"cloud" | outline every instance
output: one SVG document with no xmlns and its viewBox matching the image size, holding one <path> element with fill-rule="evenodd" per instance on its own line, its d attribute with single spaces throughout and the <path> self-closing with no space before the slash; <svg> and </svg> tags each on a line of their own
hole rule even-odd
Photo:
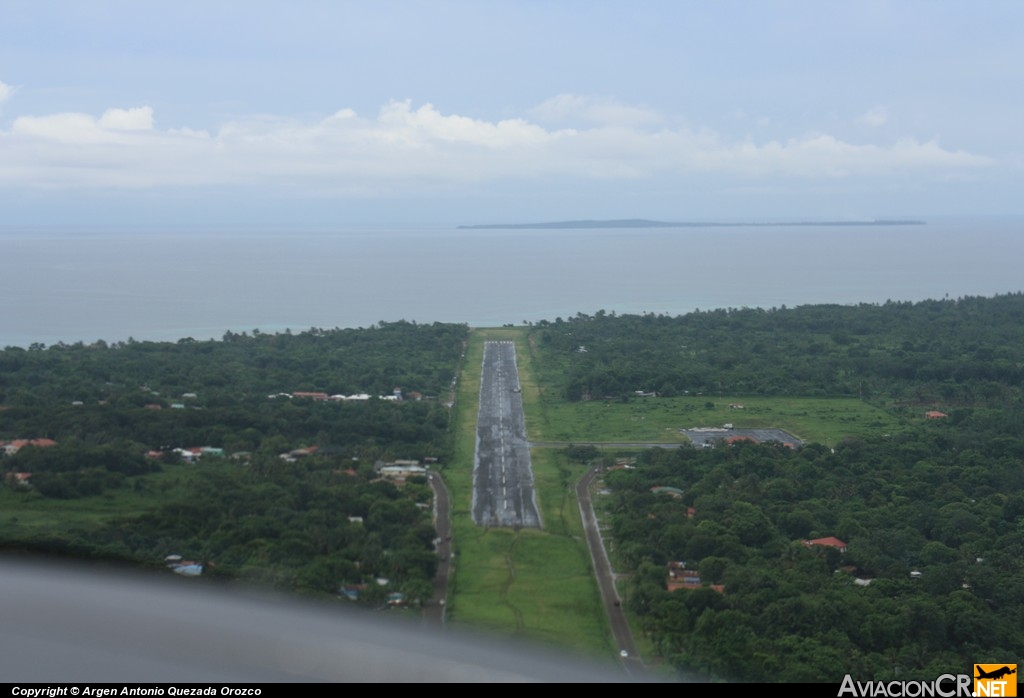
<svg viewBox="0 0 1024 698">
<path fill-rule="evenodd" d="M 494 123 L 455 115 L 445 116 L 429 103 L 413 111 L 410 101 L 392 102 L 381 109 L 377 123 L 392 134 L 403 134 L 409 141 L 420 140 L 467 144 L 490 148 L 504 149 L 512 147 L 536 145 L 550 140 L 552 135 L 540 127 L 519 119 L 504 120 Z"/>
<path fill-rule="evenodd" d="M 8 99 L 14 92 L 15 88 L 0 81 L 0 103 L 2 103 Z"/>
<path fill-rule="evenodd" d="M 594 124 L 628 126 L 645 126 L 661 123 L 661 115 L 651 110 L 623 105 L 612 99 L 592 97 L 568 93 L 564 93 L 546 100 L 529 111 L 530 115 L 543 122 L 558 124 L 562 124 L 580 120 Z"/>
<path fill-rule="evenodd" d="M 87 114 L 71 112 L 54 114 L 40 117 L 26 116 L 16 118 L 12 126 L 12 135 L 58 143 L 83 145 L 124 143 L 132 141 L 125 139 L 128 133 L 152 130 L 153 121 L 153 110 L 147 106 L 137 108 L 125 109 L 112 108 L 105 111 L 99 119 Z"/>
<path fill-rule="evenodd" d="M 888 120 L 888 111 L 886 107 L 882 106 L 875 106 L 867 111 L 861 118 L 861 122 L 872 127 L 879 127 L 885 124 Z"/>
<path fill-rule="evenodd" d="M 85 113 L 60 113 L 41 117 L 25 116 L 15 119 L 11 132 L 14 138 L 20 140 L 26 138 L 61 144 L 87 144 L 111 141 L 96 119 Z"/>
<path fill-rule="evenodd" d="M 808 178 L 821 177 L 880 176 L 941 168 L 951 169 L 980 167 L 995 164 L 991 159 L 960 151 L 945 150 L 934 141 L 920 142 L 914 139 L 901 140 L 890 146 L 860 145 L 845 142 L 827 134 L 813 134 L 784 141 L 771 141 L 759 146 L 749 143 L 708 150 L 703 154 L 708 170 L 729 171 L 750 176 L 783 175 Z"/>
<path fill-rule="evenodd" d="M 123 109 L 112 108 L 104 112 L 99 121 L 100 125 L 106 129 L 127 131 L 148 130 L 153 128 L 153 109 L 147 105 L 139 108 Z"/>
<path fill-rule="evenodd" d="M 932 177 L 955 174 L 995 164 L 990 158 L 911 138 L 889 143 L 854 144 L 822 132 L 763 142 L 728 139 L 712 129 L 668 128 L 657 122 L 635 118 L 640 111 L 573 95 L 559 95 L 537 108 L 566 125 L 548 128 L 526 118 L 490 120 L 445 113 L 429 103 L 416 107 L 409 101 L 390 101 L 370 118 L 345 108 L 317 121 L 266 115 L 236 118 L 209 132 L 185 127 L 158 129 L 150 106 L 109 109 L 98 117 L 74 112 L 16 118 L 8 132 L 0 131 L 0 187 L 117 188 L 260 186 L 331 196 L 366 195 L 371 192 L 415 192 L 428 185 L 557 178 L 572 180 L 638 180 L 712 173 L 755 181 L 779 177 L 806 178 L 892 177 L 915 173 Z"/>
</svg>

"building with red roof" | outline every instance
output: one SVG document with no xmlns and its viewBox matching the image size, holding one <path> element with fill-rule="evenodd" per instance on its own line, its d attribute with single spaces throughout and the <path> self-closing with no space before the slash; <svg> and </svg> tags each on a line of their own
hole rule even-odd
<svg viewBox="0 0 1024 698">
<path fill-rule="evenodd" d="M 842 553 L 847 553 L 847 544 L 836 537 L 825 537 L 817 539 L 803 541 L 803 545 L 808 548 L 823 547 L 835 548 Z"/>
</svg>

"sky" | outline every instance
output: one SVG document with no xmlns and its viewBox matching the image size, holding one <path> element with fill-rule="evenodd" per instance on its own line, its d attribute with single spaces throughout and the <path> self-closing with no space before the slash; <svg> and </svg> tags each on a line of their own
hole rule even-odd
<svg viewBox="0 0 1024 698">
<path fill-rule="evenodd" d="M 146 3 L 105 0 L 5 0 L 0 11 L 0 227 L 125 226 L 129 227 L 434 225 L 635 217 L 678 221 L 817 220 L 1024 214 L 1024 2 L 997 0 L 976 4 L 938 0 L 835 2 L 766 0 L 761 2 L 459 0 L 243 2 L 239 1 Z"/>
</svg>

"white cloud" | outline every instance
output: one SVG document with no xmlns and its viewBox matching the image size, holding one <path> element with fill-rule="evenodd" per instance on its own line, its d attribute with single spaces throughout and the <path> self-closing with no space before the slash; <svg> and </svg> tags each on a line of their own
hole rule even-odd
<svg viewBox="0 0 1024 698">
<path fill-rule="evenodd" d="M 14 92 L 14 88 L 0 81 L 0 103 L 2 103 L 8 99 Z"/>
<path fill-rule="evenodd" d="M 643 126 L 661 123 L 661 116 L 652 110 L 623 105 L 614 100 L 566 93 L 548 99 L 530 110 L 529 114 L 540 121 L 558 124 L 570 123 L 579 120 L 602 125 Z"/>
<path fill-rule="evenodd" d="M 34 138 L 54 143 L 75 144 L 97 143 L 111 140 L 100 126 L 94 117 L 81 113 L 59 113 L 40 117 L 26 116 L 15 119 L 12 128 L 12 136 Z"/>
<path fill-rule="evenodd" d="M 933 141 L 922 143 L 912 139 L 901 140 L 890 146 L 850 144 L 827 134 L 813 134 L 783 142 L 771 141 L 760 146 L 749 143 L 711 150 L 704 153 L 708 169 L 738 173 L 750 176 L 766 176 L 778 174 L 801 177 L 816 177 L 881 176 L 917 170 L 924 171 L 934 168 L 971 168 L 993 164 L 993 160 L 961 151 L 947 151 Z"/>
<path fill-rule="evenodd" d="M 764 142 L 728 139 L 710 129 L 669 128 L 605 114 L 597 123 L 584 123 L 596 114 L 592 100 L 565 94 L 544 103 L 543 109 L 576 127 L 547 128 L 522 117 L 494 121 L 443 112 L 429 103 L 415 109 L 409 101 L 389 101 L 370 119 L 346 108 L 315 122 L 263 115 L 236 119 L 211 132 L 183 128 L 157 129 L 151 107 L 106 110 L 99 118 L 81 112 L 18 117 L 8 132 L 0 131 L 0 186 L 147 188 L 165 186 L 274 186 L 343 197 L 354 191 L 414 191 L 419 184 L 458 183 L 557 176 L 576 180 L 639 179 L 715 172 L 751 180 L 783 176 L 796 178 L 889 177 L 918 172 L 935 178 L 993 164 L 989 158 L 910 138 L 891 143 L 854 144 L 823 132 Z"/>
<path fill-rule="evenodd" d="M 107 129 L 127 131 L 148 130 L 153 128 L 153 109 L 147 106 L 136 108 L 124 109 L 112 108 L 104 112 L 99 121 L 101 126 Z"/>
<path fill-rule="evenodd" d="M 12 135 L 27 137 L 58 143 L 87 145 L 92 144 L 112 144 L 129 142 L 134 133 L 152 130 L 152 109 L 147 106 L 137 108 L 125 109 L 114 108 L 106 110 L 98 120 L 89 114 L 71 112 L 54 114 L 40 117 L 32 116 L 23 116 L 16 119 L 12 125 Z"/>
<path fill-rule="evenodd" d="M 872 127 L 879 127 L 885 124 L 888 120 L 888 109 L 883 106 L 875 106 L 867 111 L 861 118 L 862 123 Z"/>
<path fill-rule="evenodd" d="M 551 134 L 540 127 L 519 119 L 505 120 L 494 123 L 455 115 L 447 116 L 440 113 L 433 105 L 427 104 L 413 111 L 409 100 L 402 102 L 392 101 L 381 109 L 377 122 L 390 133 L 400 133 L 412 140 L 433 140 L 474 145 L 490 148 L 504 148 L 538 144 L 550 140 Z"/>
</svg>

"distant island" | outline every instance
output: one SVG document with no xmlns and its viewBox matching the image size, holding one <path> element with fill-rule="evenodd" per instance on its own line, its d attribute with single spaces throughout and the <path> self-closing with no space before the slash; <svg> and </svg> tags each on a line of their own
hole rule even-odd
<svg viewBox="0 0 1024 698">
<path fill-rule="evenodd" d="M 804 226 L 882 226 L 905 225 L 924 225 L 925 221 L 915 220 L 876 220 L 763 222 L 671 222 L 642 219 L 616 219 L 614 220 L 579 220 L 533 223 L 501 223 L 495 224 L 461 225 L 457 229 L 478 230 L 509 229 L 594 229 L 619 228 L 740 227 L 781 227 Z"/>
</svg>

